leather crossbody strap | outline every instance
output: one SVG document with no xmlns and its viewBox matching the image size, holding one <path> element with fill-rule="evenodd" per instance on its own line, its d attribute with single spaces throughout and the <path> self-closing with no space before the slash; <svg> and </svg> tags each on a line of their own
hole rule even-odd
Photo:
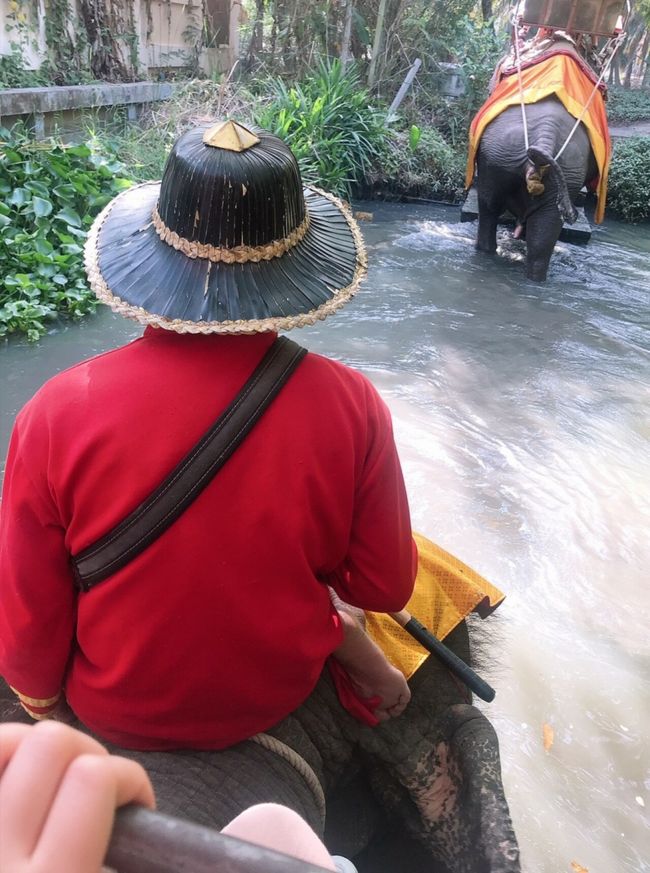
<svg viewBox="0 0 650 873">
<path fill-rule="evenodd" d="M 150 496 L 109 532 L 71 559 L 75 580 L 82 591 L 87 591 L 126 565 L 166 531 L 208 484 L 241 443 L 270 404 L 308 351 L 285 337 L 279 337 L 272 345 L 240 392 L 209 430 Z"/>
</svg>

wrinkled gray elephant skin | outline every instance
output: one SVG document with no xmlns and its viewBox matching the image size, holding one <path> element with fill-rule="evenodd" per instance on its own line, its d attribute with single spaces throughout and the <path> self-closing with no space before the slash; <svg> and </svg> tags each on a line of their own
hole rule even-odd
<svg viewBox="0 0 650 873">
<path fill-rule="evenodd" d="M 597 168 L 586 129 L 581 122 L 561 156 L 554 160 L 574 126 L 575 120 L 556 97 L 550 97 L 525 107 L 530 148 L 526 149 L 521 109 L 518 105 L 507 108 L 488 125 L 482 135 L 477 156 L 477 186 L 479 217 L 477 250 L 495 254 L 497 223 L 500 215 L 506 210 L 510 211 L 525 230 L 526 246 L 526 274 L 534 281 L 545 281 L 552 254 L 564 221 L 575 222 L 575 206 L 582 187 L 597 176 Z M 529 186 L 540 193 L 529 193 Z"/>
<path fill-rule="evenodd" d="M 413 698 L 404 714 L 375 728 L 365 727 L 341 708 L 327 670 L 306 703 L 267 733 L 298 752 L 316 774 L 327 798 L 326 843 L 332 852 L 356 858 L 362 873 L 519 873 L 519 853 L 501 781 L 498 742 L 492 726 L 478 710 L 469 704 L 466 690 L 431 656 L 411 680 Z M 254 742 L 247 741 L 222 751 L 139 752 L 108 747 L 142 763 L 151 775 L 160 811 L 219 829 L 252 803 L 279 802 L 296 810 L 322 835 L 323 822 L 313 790 L 290 762 Z M 446 640 L 461 656 L 468 657 L 467 630 L 463 624 Z M 19 711 L 5 692 L 0 714 L 3 721 L 14 719 Z"/>
</svg>

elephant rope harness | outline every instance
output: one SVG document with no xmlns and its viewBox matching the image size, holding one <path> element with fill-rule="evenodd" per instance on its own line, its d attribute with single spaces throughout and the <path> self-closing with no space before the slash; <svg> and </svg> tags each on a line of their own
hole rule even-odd
<svg viewBox="0 0 650 873">
<path fill-rule="evenodd" d="M 326 799 L 321 783 L 312 768 L 305 759 L 289 746 L 276 738 L 264 733 L 260 733 L 250 738 L 250 741 L 254 742 L 284 759 L 301 775 L 312 793 L 321 819 L 322 826 L 324 827 L 326 814 Z"/>
</svg>

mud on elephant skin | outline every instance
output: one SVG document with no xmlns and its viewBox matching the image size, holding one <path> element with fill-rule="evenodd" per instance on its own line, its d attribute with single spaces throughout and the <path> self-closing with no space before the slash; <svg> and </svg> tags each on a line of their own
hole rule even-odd
<svg viewBox="0 0 650 873">
<path fill-rule="evenodd" d="M 597 177 L 597 167 L 586 129 L 582 123 L 578 125 L 561 156 L 555 159 L 574 126 L 575 120 L 556 97 L 548 97 L 536 103 L 526 105 L 526 118 L 529 140 L 528 150 L 525 144 L 521 106 L 508 107 L 488 125 L 482 135 L 477 156 L 477 186 L 479 218 L 477 250 L 492 254 L 496 252 L 496 235 L 498 219 L 504 211 L 511 211 L 526 237 L 526 274 L 533 281 L 545 281 L 550 260 L 564 221 L 572 223 L 576 218 L 575 204 L 582 188 Z"/>
<path fill-rule="evenodd" d="M 329 675 L 325 671 L 314 692 L 300 708 L 266 733 L 297 752 L 317 779 L 327 798 L 327 823 L 325 829 L 317 793 L 292 762 L 250 740 L 222 751 L 141 752 L 110 748 L 143 763 L 152 779 L 160 811 L 220 829 L 243 809 L 256 802 L 275 801 L 295 809 L 325 838 L 330 851 L 355 858 L 362 873 L 519 873 L 518 848 L 501 782 L 497 737 L 487 719 L 469 703 L 466 691 L 435 659 L 430 657 L 411 680 L 413 699 L 403 715 L 376 728 L 365 727 L 341 708 Z M 463 625 L 446 640 L 462 656 L 467 657 L 468 637 Z M 1 710 L 3 720 L 16 718 L 16 705 L 8 700 Z"/>
</svg>

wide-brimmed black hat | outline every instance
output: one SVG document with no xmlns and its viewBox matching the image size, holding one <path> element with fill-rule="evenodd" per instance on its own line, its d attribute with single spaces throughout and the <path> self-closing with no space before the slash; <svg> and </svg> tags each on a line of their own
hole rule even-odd
<svg viewBox="0 0 650 873">
<path fill-rule="evenodd" d="M 250 333 L 309 325 L 333 312 L 350 299 L 367 271 L 365 251 L 360 231 L 348 208 L 340 200 L 314 187 L 303 187 L 297 162 L 289 148 L 273 134 L 229 121 L 190 130 L 176 142 L 166 164 L 162 181 L 134 186 L 115 197 L 95 219 L 86 242 L 85 261 L 90 284 L 96 295 L 118 313 L 145 323 L 179 332 L 198 333 Z"/>
</svg>

